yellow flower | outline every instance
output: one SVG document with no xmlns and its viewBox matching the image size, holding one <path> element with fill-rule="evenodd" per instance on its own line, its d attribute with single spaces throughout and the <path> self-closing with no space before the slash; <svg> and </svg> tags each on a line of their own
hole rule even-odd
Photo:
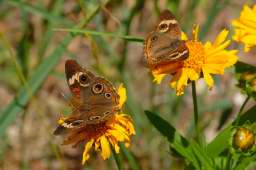
<svg viewBox="0 0 256 170">
<path fill-rule="evenodd" d="M 135 135 L 135 130 L 131 118 L 127 115 L 121 112 L 122 113 L 117 113 L 107 121 L 97 124 L 89 124 L 81 128 L 73 129 L 68 133 L 68 137 L 64 140 L 63 145 L 72 144 L 76 145 L 81 142 L 85 142 L 84 153 L 83 151 L 82 165 L 88 160 L 90 156 L 89 152 L 93 146 L 96 151 L 101 151 L 101 155 L 104 160 L 110 157 L 111 151 L 111 145 L 116 153 L 118 153 L 120 149 L 118 143 L 120 142 L 124 142 L 126 147 L 128 147 L 130 143 L 130 139 L 132 135 Z M 126 99 L 126 90 L 121 84 L 118 90 L 118 94 L 120 95 L 119 104 L 120 110 Z M 65 121 L 65 117 L 62 117 L 58 122 L 61 126 Z"/>
<path fill-rule="evenodd" d="M 242 42 L 244 45 L 244 51 L 247 52 L 249 51 L 251 47 L 256 46 L 256 5 L 254 5 L 252 9 L 250 8 L 246 5 L 244 5 L 243 10 L 242 10 L 239 18 L 232 21 L 232 24 L 235 28 L 235 34 L 233 37 L 234 40 L 238 42 Z"/>
<path fill-rule="evenodd" d="M 204 44 L 198 40 L 198 33 L 199 27 L 197 26 L 193 28 L 192 36 L 192 40 L 188 40 L 187 36 L 183 32 L 182 36 L 182 40 L 186 40 L 186 44 L 189 50 L 189 56 L 185 61 L 181 61 L 182 67 L 176 69 L 176 71 L 174 74 L 172 73 L 173 76 L 170 82 L 170 86 L 176 90 L 176 94 L 180 95 L 184 93 L 184 88 L 189 81 L 193 81 L 197 80 L 201 77 L 203 77 L 205 81 L 209 88 L 212 88 L 214 82 L 211 74 L 223 74 L 225 68 L 229 67 L 235 64 L 237 60 L 236 50 L 226 50 L 230 43 L 230 40 L 225 40 L 228 34 L 228 30 L 224 30 L 217 36 L 216 40 L 212 43 L 208 41 Z M 163 78 L 170 73 L 157 72 L 159 70 L 153 70 L 152 72 L 155 79 L 153 80 L 157 83 L 160 83 Z"/>
</svg>

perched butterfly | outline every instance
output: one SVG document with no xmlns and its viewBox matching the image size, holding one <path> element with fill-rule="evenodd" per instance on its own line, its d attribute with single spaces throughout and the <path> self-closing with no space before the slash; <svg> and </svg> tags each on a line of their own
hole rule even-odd
<svg viewBox="0 0 256 170">
<path fill-rule="evenodd" d="M 171 63 L 171 62 L 182 61 L 189 57 L 189 51 L 185 43 L 181 38 L 181 29 L 176 19 L 170 11 L 166 10 L 161 13 L 160 17 L 160 21 L 152 32 L 150 32 L 146 38 L 144 46 L 144 54 L 146 61 L 147 65 L 150 69 L 154 69 L 158 66 Z"/>
<path fill-rule="evenodd" d="M 116 90 L 112 84 L 104 78 L 96 76 L 91 72 L 82 67 L 74 60 L 67 60 L 65 64 L 65 68 L 67 83 L 72 94 L 72 97 L 70 102 L 72 107 L 72 112 L 70 116 L 66 119 L 64 121 L 54 132 L 55 136 L 64 132 L 68 129 L 80 128 L 85 126 L 89 124 L 97 124 L 103 122 L 107 120 L 116 113 L 120 111 L 119 104 L 119 96 Z"/>
</svg>

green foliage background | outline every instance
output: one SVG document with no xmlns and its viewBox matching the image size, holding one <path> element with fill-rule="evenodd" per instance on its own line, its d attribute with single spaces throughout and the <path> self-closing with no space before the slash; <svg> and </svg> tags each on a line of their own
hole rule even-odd
<svg viewBox="0 0 256 170">
<path fill-rule="evenodd" d="M 199 144 L 194 141 L 193 118 L 193 106 L 191 89 L 187 88 L 185 95 L 177 97 L 174 91 L 168 87 L 167 80 L 159 86 L 152 83 L 151 75 L 141 62 L 143 55 L 143 39 L 153 27 L 161 10 L 168 9 L 174 12 L 181 24 L 184 31 L 190 33 L 194 23 L 200 24 L 200 37 L 203 41 L 208 39 L 212 40 L 223 28 L 231 29 L 231 20 L 238 17 L 244 3 L 252 5 L 254 1 L 224 0 L 165 0 L 161 1 L 155 0 L 150 1 L 138 0 L 53 0 L 0 0 L 0 7 L 0 142 L 0 168 L 9 170 L 14 169 L 133 169 L 231 169 L 243 170 L 250 164 L 250 169 L 255 169 L 255 153 L 249 155 L 231 154 L 229 150 L 233 127 L 256 121 L 256 110 L 255 101 L 251 98 L 241 112 L 241 118 L 233 120 L 247 95 L 234 86 L 238 83 L 236 79 L 247 66 L 243 66 L 244 62 L 250 64 L 249 71 L 255 73 L 255 51 L 248 54 L 239 52 L 240 62 L 236 65 L 236 69 L 228 69 L 224 76 L 215 78 L 215 87 L 210 92 L 201 81 L 197 82 L 197 96 L 199 111 L 199 126 L 206 140 Z M 52 135 L 54 129 L 60 113 L 69 114 L 69 109 L 67 99 L 69 95 L 64 73 L 64 61 L 69 58 L 76 59 L 84 66 L 92 71 L 109 79 L 116 85 L 123 82 L 127 90 L 128 99 L 126 104 L 125 113 L 130 114 L 133 118 L 137 134 L 132 140 L 131 148 L 127 150 L 122 144 L 122 151 L 120 155 L 114 155 L 107 161 L 103 161 L 98 154 L 92 153 L 90 160 L 85 167 L 81 165 L 82 146 L 74 149 L 70 146 L 60 146 L 62 140 Z M 234 42 L 231 48 L 243 48 Z"/>
</svg>

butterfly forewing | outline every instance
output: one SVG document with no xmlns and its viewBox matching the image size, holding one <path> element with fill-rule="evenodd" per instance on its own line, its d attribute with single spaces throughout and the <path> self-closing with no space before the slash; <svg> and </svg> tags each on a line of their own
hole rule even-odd
<svg viewBox="0 0 256 170">
<path fill-rule="evenodd" d="M 155 31 L 158 32 L 169 34 L 173 39 L 179 39 L 181 35 L 181 29 L 177 20 L 173 14 L 170 11 L 166 10 L 160 14 L 160 20 L 157 25 Z"/>
<path fill-rule="evenodd" d="M 81 93 L 82 88 L 85 88 L 90 85 L 91 82 L 94 77 L 95 77 L 91 72 L 87 71 L 80 66 L 75 60 L 67 60 L 65 64 L 65 70 L 67 82 L 68 85 L 72 94 L 75 97 L 79 98 Z"/>
<path fill-rule="evenodd" d="M 116 91 L 113 85 L 105 79 L 101 77 L 95 77 L 95 78 L 90 87 L 91 88 L 85 89 L 86 90 L 82 92 L 83 103 L 79 108 L 83 118 L 88 124 L 107 120 L 108 118 L 117 112 L 117 108 L 119 101 L 119 96 Z M 88 112 L 87 114 L 82 114 L 85 113 Z"/>
<path fill-rule="evenodd" d="M 162 12 L 160 16 L 160 20 L 156 26 L 155 30 L 154 30 L 147 36 L 144 47 L 144 51 L 148 66 L 152 67 L 156 66 L 160 64 L 164 64 L 175 61 L 182 61 L 186 59 L 188 57 L 189 53 L 188 49 L 184 41 L 181 40 L 181 30 L 179 25 L 175 17 L 170 11 L 166 10 Z"/>
</svg>

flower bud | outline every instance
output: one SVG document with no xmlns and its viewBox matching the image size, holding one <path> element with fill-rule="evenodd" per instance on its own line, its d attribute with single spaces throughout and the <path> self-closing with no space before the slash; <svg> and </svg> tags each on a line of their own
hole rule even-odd
<svg viewBox="0 0 256 170">
<path fill-rule="evenodd" d="M 252 148 L 255 143 L 255 136 L 253 132 L 250 129 L 243 127 L 237 129 L 233 136 L 232 144 L 235 149 L 238 149 L 242 151 L 247 151 Z"/>
</svg>

